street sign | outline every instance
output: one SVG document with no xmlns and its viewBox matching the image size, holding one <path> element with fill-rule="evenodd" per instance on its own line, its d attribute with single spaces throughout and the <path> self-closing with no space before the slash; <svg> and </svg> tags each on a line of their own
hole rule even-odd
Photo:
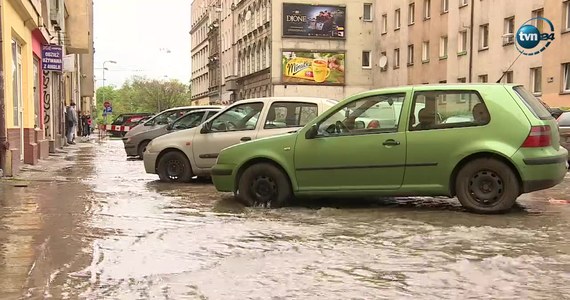
<svg viewBox="0 0 570 300">
<path fill-rule="evenodd" d="M 109 101 L 105 101 L 104 103 L 104 107 L 106 108 L 111 107 L 111 103 Z"/>
</svg>

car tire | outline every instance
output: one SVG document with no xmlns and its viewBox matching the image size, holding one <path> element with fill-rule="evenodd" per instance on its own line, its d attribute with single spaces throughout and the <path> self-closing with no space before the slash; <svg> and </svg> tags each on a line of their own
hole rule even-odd
<svg viewBox="0 0 570 300">
<path fill-rule="evenodd" d="M 261 206 L 273 208 L 280 208 L 288 205 L 293 197 L 291 184 L 286 174 L 278 168 L 272 164 L 266 163 L 258 163 L 248 167 L 243 173 L 239 179 L 238 187 L 239 191 L 237 196 L 242 203 L 249 206 Z"/>
<path fill-rule="evenodd" d="M 144 152 L 145 152 L 147 147 L 150 142 L 149 140 L 145 140 L 140 143 L 137 148 L 137 156 L 141 159 L 145 158 L 144 157 Z"/>
<path fill-rule="evenodd" d="M 161 181 L 168 182 L 190 182 L 193 176 L 190 163 L 186 155 L 180 152 L 176 151 L 170 151 L 165 154 L 159 159 L 158 166 L 158 174 Z"/>
<path fill-rule="evenodd" d="M 479 158 L 471 161 L 464 165 L 457 174 L 455 185 L 457 197 L 463 207 L 473 212 L 487 214 L 505 213 L 511 209 L 515 203 L 517 198 L 521 193 L 521 188 L 517 176 L 508 165 L 496 159 L 490 158 Z"/>
</svg>

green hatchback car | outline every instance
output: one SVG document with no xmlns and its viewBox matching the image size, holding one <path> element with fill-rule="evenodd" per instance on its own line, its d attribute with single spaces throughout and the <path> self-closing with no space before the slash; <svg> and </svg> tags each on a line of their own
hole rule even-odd
<svg viewBox="0 0 570 300">
<path fill-rule="evenodd" d="M 274 207 L 285 206 L 293 197 L 368 196 L 455 196 L 466 209 L 480 213 L 503 213 L 510 209 L 521 194 L 553 187 L 563 180 L 568 169 L 567 150 L 561 147 L 557 123 L 546 108 L 522 86 L 497 84 L 461 84 L 457 85 L 422 85 L 372 90 L 349 97 L 322 114 L 303 128 L 295 132 L 231 146 L 221 152 L 212 171 L 212 178 L 217 191 L 232 192 L 246 203 Z"/>
</svg>

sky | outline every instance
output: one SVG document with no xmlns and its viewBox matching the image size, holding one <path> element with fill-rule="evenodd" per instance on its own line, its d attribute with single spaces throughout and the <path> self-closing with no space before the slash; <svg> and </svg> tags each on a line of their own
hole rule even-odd
<svg viewBox="0 0 570 300">
<path fill-rule="evenodd" d="M 116 64 L 106 63 L 105 80 L 105 85 L 113 85 L 120 87 L 126 80 L 135 75 L 158 79 L 177 79 L 185 83 L 189 83 L 191 72 L 190 63 L 191 59 L 190 52 L 190 0 L 94 0 L 94 33 L 95 55 L 95 79 L 98 87 L 103 86 L 103 62 L 116 60 Z"/>
</svg>

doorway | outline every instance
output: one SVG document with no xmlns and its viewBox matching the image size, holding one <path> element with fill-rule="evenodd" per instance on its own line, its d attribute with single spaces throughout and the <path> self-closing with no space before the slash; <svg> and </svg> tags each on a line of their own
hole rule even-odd
<svg viewBox="0 0 570 300">
<path fill-rule="evenodd" d="M 13 119 L 14 127 L 19 128 L 20 134 L 20 160 L 23 161 L 24 159 L 24 124 L 23 110 L 22 87 L 22 47 L 20 43 L 16 40 L 12 40 L 12 78 L 13 100 Z"/>
</svg>

